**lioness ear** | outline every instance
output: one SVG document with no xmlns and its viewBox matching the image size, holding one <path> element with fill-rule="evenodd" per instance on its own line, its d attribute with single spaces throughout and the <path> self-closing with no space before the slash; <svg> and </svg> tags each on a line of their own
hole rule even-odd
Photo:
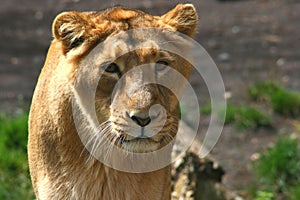
<svg viewBox="0 0 300 200">
<path fill-rule="evenodd" d="M 161 16 L 161 18 L 164 23 L 169 25 L 173 27 L 178 31 L 191 37 L 194 33 L 197 25 L 198 18 L 197 13 L 195 7 L 191 4 L 178 4 L 175 8 L 171 10 L 167 13 L 165 15 Z"/>
<path fill-rule="evenodd" d="M 88 36 L 87 31 L 89 25 L 88 24 L 86 20 L 77 12 L 65 12 L 60 14 L 59 14 L 54 21 L 53 24 L 52 30 L 54 38 L 55 38 L 63 43 L 63 48 L 64 53 L 66 53 L 72 49 L 77 47 L 81 45 L 85 40 Z"/>
</svg>

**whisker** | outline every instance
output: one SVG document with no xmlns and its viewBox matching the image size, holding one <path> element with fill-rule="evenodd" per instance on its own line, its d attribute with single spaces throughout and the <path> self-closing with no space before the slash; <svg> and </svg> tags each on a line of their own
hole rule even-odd
<svg viewBox="0 0 300 200">
<path fill-rule="evenodd" d="M 89 156 L 86 161 L 86 164 L 90 161 L 97 151 L 97 150 L 99 147 L 99 145 L 102 145 L 107 142 L 105 142 L 105 138 L 110 134 L 111 130 L 111 124 L 109 120 L 106 121 L 100 124 L 94 132 L 94 135 L 90 136 L 89 140 L 88 141 L 85 145 L 89 151 L 90 151 Z M 81 153 L 81 156 L 85 149 L 85 148 L 84 148 Z M 89 145 L 92 148 L 88 148 Z"/>
<path fill-rule="evenodd" d="M 96 144 L 101 143 L 103 139 L 104 139 L 107 134 L 109 134 L 109 129 L 111 129 L 111 128 L 109 125 L 103 129 L 98 131 L 96 134 L 97 137 L 96 142 L 94 139 L 94 143 L 92 149 L 92 150 L 94 149 Z"/>
<path fill-rule="evenodd" d="M 94 135 L 90 138 L 86 144 L 84 144 L 84 148 L 82 150 L 80 154 L 80 158 L 82 156 L 84 151 L 85 151 L 87 146 L 98 136 L 96 134 Z"/>
<path fill-rule="evenodd" d="M 97 152 L 105 152 L 105 149 L 107 145 L 108 142 L 109 144 L 109 140 L 111 136 L 109 133 L 109 132 L 106 133 L 101 136 L 103 137 L 98 137 L 96 141 L 95 140 L 95 145 L 92 151 L 92 154 L 95 155 L 96 155 Z M 105 136 L 105 140 L 104 138 Z"/>
<path fill-rule="evenodd" d="M 112 141 L 109 145 L 107 150 L 106 153 L 104 160 L 107 161 L 110 156 L 111 155 L 114 148 L 114 144 L 118 138 L 115 136 L 110 135 L 113 137 L 111 139 Z"/>
<path fill-rule="evenodd" d="M 105 126 L 103 127 L 107 127 L 107 126 L 109 123 L 109 121 L 106 121 L 101 124 L 100 125 L 95 132 L 95 134 L 91 136 L 86 144 L 84 144 L 85 148 L 83 148 L 80 154 L 80 156 L 82 156 L 84 151 L 85 151 L 86 147 L 90 145 L 91 142 L 95 140 L 98 136 L 98 132 L 100 132 L 100 127 Z M 88 159 L 89 160 L 91 156 L 91 154 Z"/>
</svg>

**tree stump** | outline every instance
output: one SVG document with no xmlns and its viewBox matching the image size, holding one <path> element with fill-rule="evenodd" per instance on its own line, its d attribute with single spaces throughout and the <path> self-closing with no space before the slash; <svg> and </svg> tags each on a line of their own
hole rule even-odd
<svg viewBox="0 0 300 200">
<path fill-rule="evenodd" d="M 172 200 L 244 200 L 234 192 L 225 187 L 222 183 L 222 178 L 225 172 L 218 164 L 213 158 L 209 157 L 204 158 L 200 158 L 198 154 L 201 144 L 197 141 L 195 141 L 191 148 L 184 155 L 180 156 L 178 160 L 173 164 L 172 173 Z M 191 132 L 191 129 L 185 124 L 181 122 L 181 127 L 178 131 L 184 131 L 187 133 Z"/>
</svg>

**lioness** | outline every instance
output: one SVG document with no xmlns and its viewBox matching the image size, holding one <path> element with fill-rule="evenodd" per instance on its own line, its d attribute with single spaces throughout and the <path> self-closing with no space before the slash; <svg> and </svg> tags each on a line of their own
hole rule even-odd
<svg viewBox="0 0 300 200">
<path fill-rule="evenodd" d="M 113 154 L 104 155 L 114 146 L 118 149 L 134 154 L 146 154 L 162 149 L 171 143 L 176 134 L 178 123 L 179 109 L 177 97 L 170 89 L 154 82 L 165 74 L 169 74 L 169 68 L 174 69 L 187 79 L 193 67 L 183 58 L 170 52 L 159 49 L 162 43 L 148 39 L 147 33 L 126 35 L 118 38 L 112 43 L 106 43 L 109 39 L 121 33 L 135 29 L 151 27 L 163 29 L 172 32 L 177 31 L 191 37 L 195 31 L 198 17 L 194 6 L 190 4 L 180 4 L 163 16 L 153 16 L 140 11 L 117 7 L 98 12 L 65 12 L 57 16 L 53 23 L 53 34 L 54 38 L 50 46 L 45 64 L 40 75 L 34 94 L 30 111 L 28 152 L 31 177 L 37 199 L 87 199 L 116 200 L 120 199 L 153 200 L 166 200 L 171 198 L 171 186 L 170 165 L 151 171 L 136 173 L 130 171 L 130 163 L 128 170 L 119 170 L 112 165 L 101 162 L 103 155 L 122 165 L 125 160 L 131 157 L 121 156 L 116 160 Z M 160 127 L 157 134 L 153 134 L 147 127 L 154 127 L 157 123 Z M 168 38 L 168 34 L 164 34 L 163 39 L 167 43 L 175 38 Z M 142 47 L 129 47 L 136 42 L 142 43 Z M 143 80 L 146 76 L 150 76 L 149 84 L 144 84 Z M 155 158 L 150 162 L 145 160 L 144 166 L 156 162 Z M 156 109 L 157 105 L 161 105 L 162 109 Z M 101 146 L 109 145 L 107 149 Z M 144 68 L 137 68 L 143 64 Z M 101 158 L 97 158 L 98 152 Z"/>
</svg>

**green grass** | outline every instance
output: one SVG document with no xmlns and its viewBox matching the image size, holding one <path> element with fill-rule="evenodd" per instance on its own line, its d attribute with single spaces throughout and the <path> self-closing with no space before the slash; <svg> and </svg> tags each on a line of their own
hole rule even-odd
<svg viewBox="0 0 300 200">
<path fill-rule="evenodd" d="M 273 147 L 264 152 L 261 156 L 256 162 L 254 167 L 257 177 L 259 188 L 268 191 L 272 192 L 277 195 L 284 195 L 288 197 L 291 196 L 298 197 L 295 199 L 299 199 L 300 189 L 300 152 L 298 146 L 298 142 L 296 139 L 286 138 L 280 138 Z"/>
<path fill-rule="evenodd" d="M 289 117 L 296 117 L 300 116 L 300 93 L 297 93 L 286 89 L 278 84 L 268 81 L 270 82 L 265 82 L 256 84 L 249 88 L 248 92 L 250 97 L 255 100 L 258 101 L 263 101 L 267 102 L 271 104 L 274 111 L 284 116 Z"/>
<path fill-rule="evenodd" d="M 249 106 L 238 105 L 238 106 L 231 104 L 227 104 L 225 119 L 225 124 L 234 124 L 237 128 L 242 129 L 251 129 L 258 128 L 264 126 L 271 126 L 271 119 L 260 111 L 253 107 Z M 211 109 L 210 104 L 207 104 L 202 107 L 201 108 L 201 113 L 206 115 L 211 113 Z M 221 114 L 224 111 L 220 111 Z"/>
<path fill-rule="evenodd" d="M 274 199 L 274 195 L 273 192 L 267 191 L 258 190 L 256 193 L 256 195 L 254 199 L 255 200 L 272 200 Z"/>
<path fill-rule="evenodd" d="M 300 198 L 300 182 L 299 184 L 293 187 L 292 186 L 290 197 L 291 200 L 299 200 Z"/>
<path fill-rule="evenodd" d="M 247 129 L 248 128 L 256 128 L 264 126 L 271 126 L 271 120 L 269 117 L 258 110 L 256 108 L 248 106 L 238 106 L 230 105 L 230 103 L 227 107 L 225 120 L 225 124 L 234 123 L 237 128 Z"/>
<path fill-rule="evenodd" d="M 254 86 L 249 87 L 248 92 L 249 96 L 256 101 L 269 101 L 270 97 L 270 95 L 277 92 L 278 91 L 282 89 L 279 85 L 275 83 L 270 81 L 266 81 L 266 82 L 259 83 L 252 85 Z"/>
<path fill-rule="evenodd" d="M 27 159 L 27 123 L 28 117 L 27 113 L 22 113 L 15 117 L 10 117 L 2 115 L 0 117 L 0 199 L 34 199 L 31 183 L 29 176 L 28 164 Z"/>
<path fill-rule="evenodd" d="M 295 123 L 295 126 L 294 124 L 296 132 L 300 134 L 300 121 L 299 123 Z"/>
<path fill-rule="evenodd" d="M 211 102 L 207 103 L 201 106 L 200 109 L 201 114 L 208 115 L 212 114 L 211 113 L 211 103 L 209 103 Z"/>
<path fill-rule="evenodd" d="M 270 100 L 272 104 L 274 111 L 282 115 L 289 117 L 295 117 L 300 116 L 300 96 L 298 93 L 292 92 L 285 90 L 280 90 L 276 92 L 271 94 L 270 96 Z"/>
</svg>

